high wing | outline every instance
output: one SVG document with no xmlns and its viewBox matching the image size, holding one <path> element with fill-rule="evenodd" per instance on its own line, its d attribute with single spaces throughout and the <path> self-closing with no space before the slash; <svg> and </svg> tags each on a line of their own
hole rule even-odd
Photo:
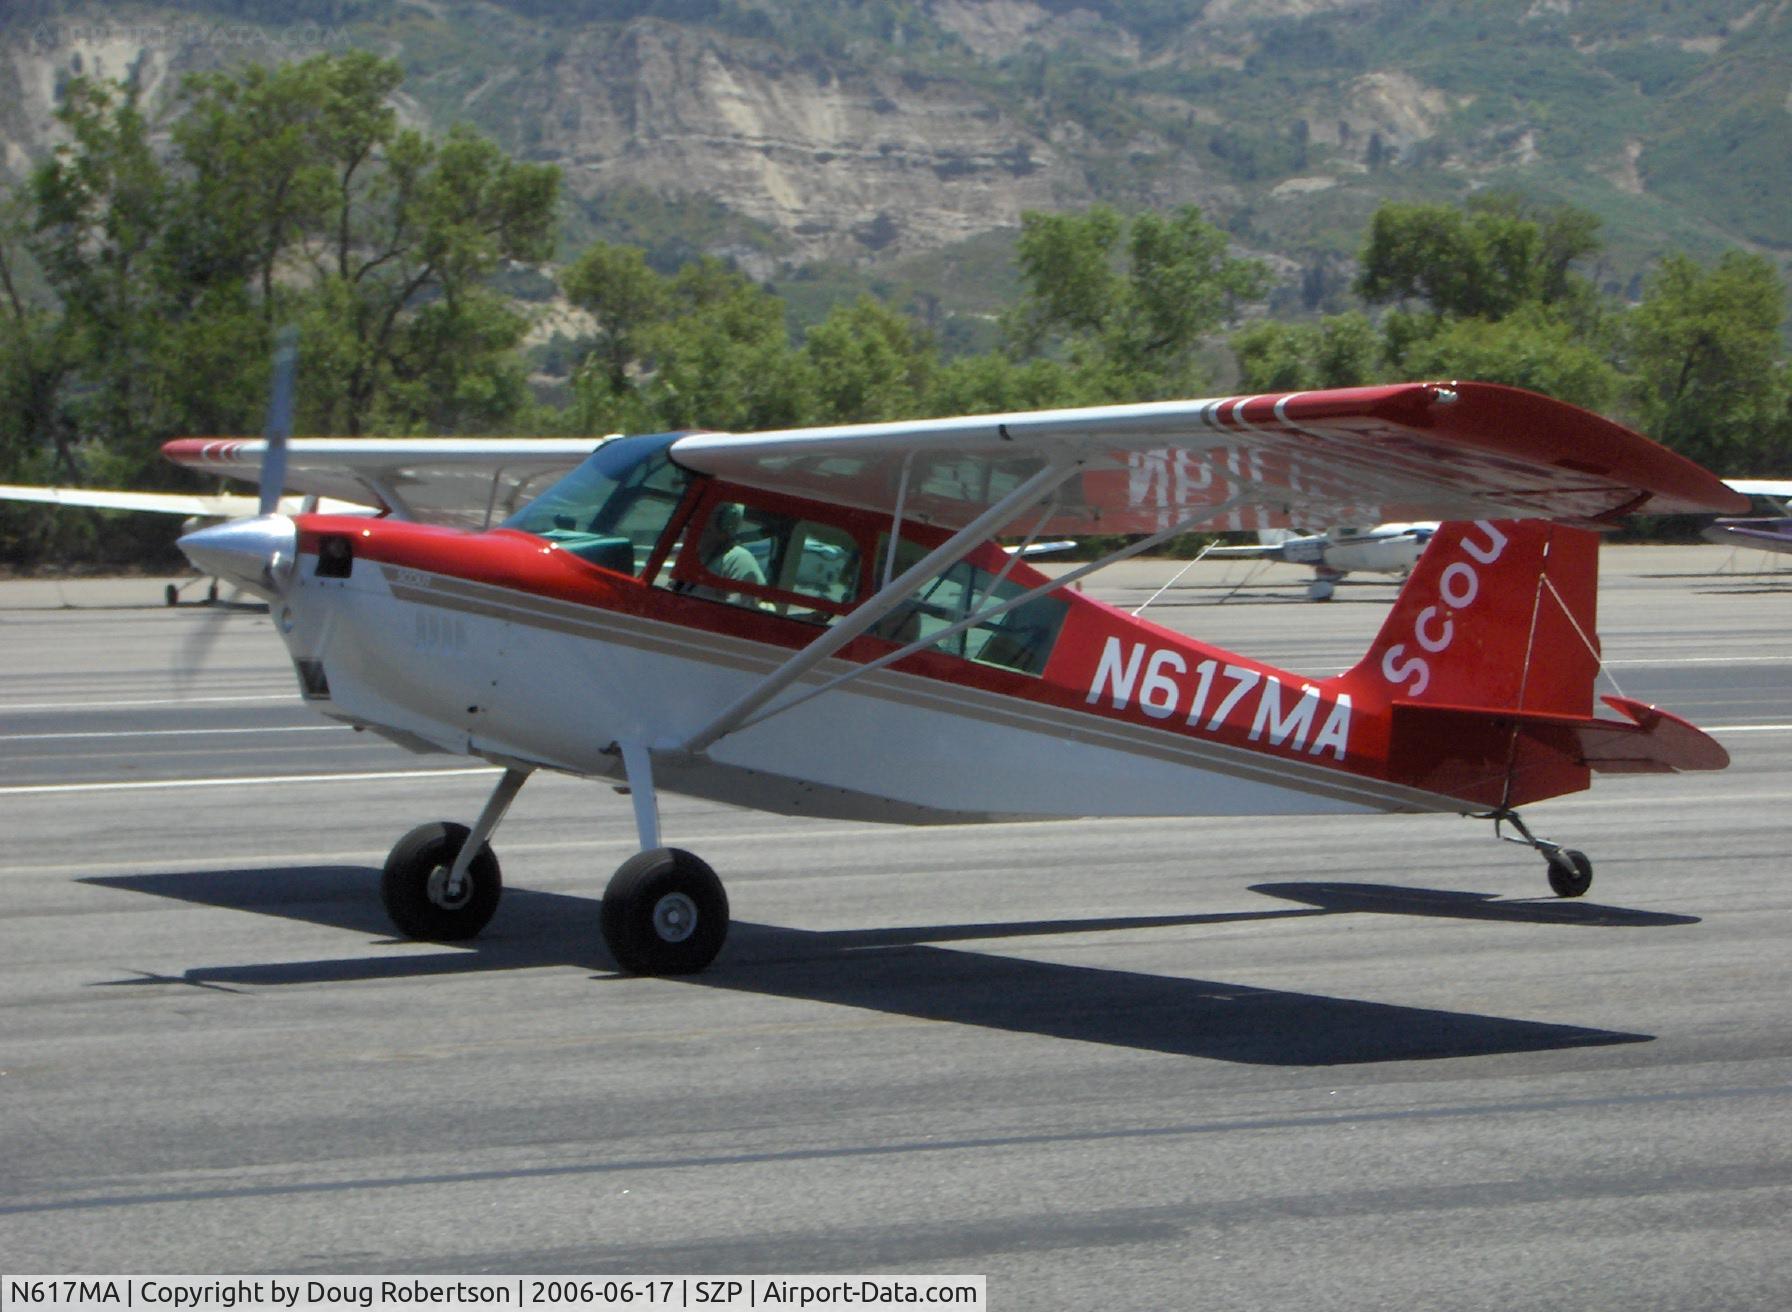
<svg viewBox="0 0 1792 1312">
<path fill-rule="evenodd" d="M 502 519 L 592 453 L 600 438 L 296 438 L 289 440 L 284 489 L 379 508 L 399 518 L 479 529 Z M 268 444 L 262 439 L 184 438 L 168 442 L 162 449 L 169 460 L 200 473 L 257 483 Z"/>
<path fill-rule="evenodd" d="M 1323 517 L 1328 522 L 1543 517 L 1592 525 L 1645 509 L 1653 513 L 1745 511 L 1747 499 L 1695 464 L 1596 414 L 1522 390 L 1480 383 L 1430 383 L 787 430 L 747 435 L 695 434 L 678 439 L 670 451 L 679 464 L 745 485 L 829 499 L 962 528 L 1046 469 L 1074 469 L 1044 516 L 1031 509 L 1006 524 L 1004 532 L 1153 533 L 1185 521 L 1246 530 Z"/>
</svg>

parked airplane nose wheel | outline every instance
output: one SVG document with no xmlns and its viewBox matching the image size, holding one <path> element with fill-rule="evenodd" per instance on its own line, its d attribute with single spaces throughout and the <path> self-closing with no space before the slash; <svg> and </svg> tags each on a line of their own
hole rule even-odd
<svg viewBox="0 0 1792 1312">
<path fill-rule="evenodd" d="M 643 851 L 620 866 L 606 888 L 600 922 L 606 944 L 624 972 L 647 975 L 693 974 L 709 965 L 724 944 L 729 924 L 729 905 L 722 883 L 707 864 L 689 852 L 669 847 Z"/>
<path fill-rule="evenodd" d="M 1583 852 L 1572 849 L 1560 849 L 1547 863 L 1548 880 L 1553 891 L 1560 897 L 1569 898 L 1582 896 L 1589 890 L 1593 876 L 1591 862 Z"/>
<path fill-rule="evenodd" d="M 418 826 L 397 843 L 387 859 L 381 881 L 381 898 L 387 912 L 401 934 L 428 941 L 456 941 L 474 937 L 492 919 L 503 891 L 499 864 L 489 845 L 483 845 L 470 864 L 461 888 L 452 892 L 447 885 L 454 859 L 470 834 L 466 826 L 446 821 Z"/>
</svg>

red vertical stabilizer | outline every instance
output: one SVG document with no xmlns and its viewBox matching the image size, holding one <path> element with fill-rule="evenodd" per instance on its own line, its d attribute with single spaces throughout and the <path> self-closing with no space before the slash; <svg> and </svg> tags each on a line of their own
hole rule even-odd
<svg viewBox="0 0 1792 1312">
<path fill-rule="evenodd" d="M 1595 534 L 1540 520 L 1454 522 L 1441 525 L 1352 680 L 1381 681 L 1392 702 L 1389 767 L 1401 781 L 1462 799 L 1476 807 L 1510 806 L 1587 787 L 1589 768 L 1576 735 L 1563 724 L 1591 717 L 1599 662 L 1595 632 L 1598 540 Z"/>
</svg>

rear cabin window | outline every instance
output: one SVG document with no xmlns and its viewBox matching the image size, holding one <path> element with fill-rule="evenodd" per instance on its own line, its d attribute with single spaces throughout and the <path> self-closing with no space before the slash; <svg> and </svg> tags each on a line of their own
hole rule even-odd
<svg viewBox="0 0 1792 1312">
<path fill-rule="evenodd" d="M 944 631 L 963 620 L 1029 590 L 1029 585 L 1003 578 L 963 560 L 929 581 L 913 596 L 871 628 L 875 635 L 905 645 Z M 975 624 L 934 644 L 938 650 L 978 663 L 1032 675 L 1042 675 L 1068 610 L 1067 603 L 1048 594 Z M 899 545 L 894 574 L 899 574 L 922 559 L 927 549 L 904 539 Z M 879 540 L 880 558 L 888 548 L 887 536 Z"/>
</svg>

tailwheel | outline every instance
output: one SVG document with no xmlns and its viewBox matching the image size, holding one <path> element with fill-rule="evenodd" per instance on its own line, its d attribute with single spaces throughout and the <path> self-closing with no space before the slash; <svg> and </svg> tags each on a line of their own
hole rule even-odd
<svg viewBox="0 0 1792 1312">
<path fill-rule="evenodd" d="M 1559 848 L 1548 855 L 1547 868 L 1548 879 L 1552 890 L 1560 897 L 1567 898 L 1580 897 L 1589 890 L 1593 877 L 1592 864 L 1583 852 L 1572 849 Z"/>
<path fill-rule="evenodd" d="M 472 857 L 458 885 L 451 878 L 456 858 L 471 833 L 466 826 L 450 822 L 438 822 L 414 828 L 395 845 L 387 859 L 381 881 L 381 899 L 388 914 L 401 934 L 428 941 L 456 941 L 474 937 L 490 921 L 498 906 L 502 890 L 500 866 L 489 845 L 484 843 Z"/>
<path fill-rule="evenodd" d="M 1593 876 L 1592 863 L 1582 851 L 1566 848 L 1550 840 L 1533 835 L 1515 810 L 1503 808 L 1475 817 L 1494 820 L 1496 837 L 1532 848 L 1545 858 L 1548 881 L 1553 892 L 1563 898 L 1581 897 L 1590 889 Z M 1516 836 L 1505 834 L 1502 829 L 1509 824 L 1516 832 Z"/>
<path fill-rule="evenodd" d="M 638 853 L 620 866 L 607 886 L 602 903 L 601 926 L 606 944 L 623 971 L 645 975 L 678 975 L 696 973 L 709 965 L 723 946 L 729 926 L 729 904 L 722 883 L 709 866 L 690 852 L 674 848 L 655 848 Z"/>
</svg>

